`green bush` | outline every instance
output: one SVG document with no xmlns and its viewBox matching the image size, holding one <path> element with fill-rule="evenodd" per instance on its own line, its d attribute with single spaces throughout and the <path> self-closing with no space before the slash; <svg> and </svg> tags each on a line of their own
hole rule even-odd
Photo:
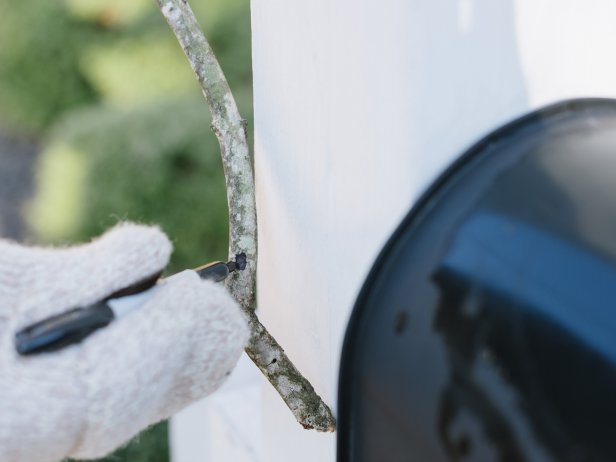
<svg viewBox="0 0 616 462">
<path fill-rule="evenodd" d="M 27 217 L 39 240 L 50 242 L 82 241 L 96 235 L 121 220 L 160 224 L 175 243 L 172 269 L 195 266 L 212 259 L 226 258 L 227 232 L 227 208 L 223 173 L 217 141 L 209 129 L 210 118 L 203 100 L 159 103 L 131 111 L 98 108 L 73 112 L 55 127 L 39 161 L 37 175 L 38 191 L 28 207 Z"/>
<path fill-rule="evenodd" d="M 38 134 L 51 123 L 58 114 L 69 108 L 92 102 L 96 99 L 95 93 L 79 70 L 79 61 L 83 44 L 92 42 L 95 38 L 95 26 L 77 21 L 68 15 L 60 1 L 32 0 L 23 1 L 1 0 L 0 8 L 0 121 L 5 127 L 21 133 Z"/>
<path fill-rule="evenodd" d="M 153 427 L 143 432 L 130 444 L 125 447 L 120 449 L 113 454 L 105 458 L 99 460 L 98 462 L 169 462 L 169 447 L 167 434 L 168 430 L 168 424 L 164 422 Z"/>
<path fill-rule="evenodd" d="M 152 101 L 170 92 L 175 96 L 198 93 L 197 87 L 190 79 L 190 70 L 153 0 L 68 0 L 60 1 L 38 0 L 0 0 L 0 128 L 20 134 L 39 136 L 64 112 L 102 101 L 123 99 L 128 103 Z M 250 32 L 248 3 L 244 0 L 198 0 L 192 5 L 208 34 L 234 89 L 250 83 Z"/>
<path fill-rule="evenodd" d="M 225 259 L 227 251 L 227 211 L 223 172 L 218 144 L 209 127 L 210 117 L 205 103 L 180 49 L 152 0 L 66 0 L 62 1 L 36 0 L 0 0 L 0 128 L 44 140 L 36 168 L 36 193 L 25 210 L 32 241 L 62 243 L 88 240 L 121 220 L 159 224 L 174 242 L 175 251 L 168 271 L 173 272 L 212 260 Z M 251 120 L 250 18 L 247 0 L 194 0 L 192 4 L 221 63 L 244 116 Z M 164 422 L 141 434 L 135 441 L 103 460 L 107 462 L 168 462 L 167 426 Z"/>
</svg>

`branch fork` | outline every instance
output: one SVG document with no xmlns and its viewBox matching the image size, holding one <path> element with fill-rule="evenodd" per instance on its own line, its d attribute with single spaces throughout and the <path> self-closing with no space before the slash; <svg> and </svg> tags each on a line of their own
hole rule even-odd
<svg viewBox="0 0 616 462">
<path fill-rule="evenodd" d="M 257 250 L 257 223 L 253 174 L 246 134 L 246 125 L 240 114 L 223 72 L 190 7 L 187 0 L 157 0 L 159 8 L 179 42 L 198 80 L 212 115 L 212 128 L 219 141 L 226 180 L 230 231 L 229 257 L 245 252 L 247 259 L 247 265 L 244 271 L 234 273 L 227 281 L 227 287 L 246 315 L 251 333 L 246 353 L 278 392 L 297 420 L 305 428 L 325 432 L 335 431 L 335 420 L 330 409 L 317 394 L 311 384 L 298 370 L 289 359 L 282 348 L 261 323 L 255 313 L 255 293 Z"/>
</svg>

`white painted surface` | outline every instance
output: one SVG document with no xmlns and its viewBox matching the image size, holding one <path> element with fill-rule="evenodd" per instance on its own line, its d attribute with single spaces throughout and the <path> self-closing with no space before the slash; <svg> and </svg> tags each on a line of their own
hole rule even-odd
<svg viewBox="0 0 616 462">
<path fill-rule="evenodd" d="M 613 24 L 616 19 L 616 2 L 607 0 L 517 0 L 516 19 L 518 26 L 517 43 L 520 50 L 520 60 L 531 106 L 535 107 L 561 99 L 584 96 L 616 97 L 616 64 L 612 58 L 616 49 L 616 29 Z"/>
<path fill-rule="evenodd" d="M 551 101 L 578 96 L 616 96 L 616 2 L 609 0 L 273 0 L 252 0 L 256 140 L 255 150 L 260 242 L 258 291 L 261 318 L 328 403 L 335 405 L 340 348 L 353 301 L 379 249 L 421 192 L 471 143 L 506 121 Z M 264 460 L 271 462 L 335 461 L 335 437 L 302 430 L 267 383 L 263 385 L 263 428 Z M 221 455 L 218 460 L 235 460 Z"/>
<path fill-rule="evenodd" d="M 213 395 L 190 406 L 174 417 L 170 423 L 170 437 L 172 461 L 177 462 L 216 462 L 220 461 L 239 462 L 263 462 L 263 425 L 261 420 L 262 394 L 259 373 L 247 357 L 243 355 L 236 368 L 223 387 Z"/>
</svg>

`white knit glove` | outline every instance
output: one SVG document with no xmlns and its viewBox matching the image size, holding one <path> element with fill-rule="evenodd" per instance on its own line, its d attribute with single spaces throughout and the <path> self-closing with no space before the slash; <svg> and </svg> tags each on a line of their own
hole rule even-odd
<svg viewBox="0 0 616 462">
<path fill-rule="evenodd" d="M 221 285 L 196 279 L 182 279 L 164 284 L 144 306 L 91 335 L 81 343 L 55 352 L 23 357 L 16 354 L 13 333 L 27 325 L 71 308 L 90 305 L 118 290 L 140 281 L 160 271 L 166 266 L 173 246 L 158 228 L 125 224 L 115 228 L 96 241 L 82 246 L 58 249 L 28 248 L 0 240 L 0 462 L 53 462 L 67 457 L 92 458 L 104 456 L 150 425 L 167 418 L 193 401 L 202 398 L 220 386 L 237 362 L 248 336 L 246 322 L 238 307 Z"/>
</svg>

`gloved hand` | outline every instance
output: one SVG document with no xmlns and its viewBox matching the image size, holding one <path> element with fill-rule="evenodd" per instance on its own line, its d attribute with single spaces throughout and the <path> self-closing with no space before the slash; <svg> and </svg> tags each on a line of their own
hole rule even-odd
<svg viewBox="0 0 616 462">
<path fill-rule="evenodd" d="M 29 324 L 75 307 L 90 305 L 121 289 L 155 274 L 166 266 L 173 246 L 158 228 L 125 224 L 117 227 L 90 244 L 70 248 L 52 249 L 23 247 L 0 240 L 0 462 L 48 462 L 61 460 L 65 457 L 94 458 L 105 455 L 126 442 L 141 430 L 172 415 L 193 401 L 202 398 L 220 386 L 237 362 L 248 336 L 246 322 L 241 311 L 222 286 L 208 281 L 182 279 L 167 283 L 141 308 L 97 331 L 82 342 L 55 352 L 23 357 L 17 354 L 13 342 L 15 332 Z"/>
</svg>

